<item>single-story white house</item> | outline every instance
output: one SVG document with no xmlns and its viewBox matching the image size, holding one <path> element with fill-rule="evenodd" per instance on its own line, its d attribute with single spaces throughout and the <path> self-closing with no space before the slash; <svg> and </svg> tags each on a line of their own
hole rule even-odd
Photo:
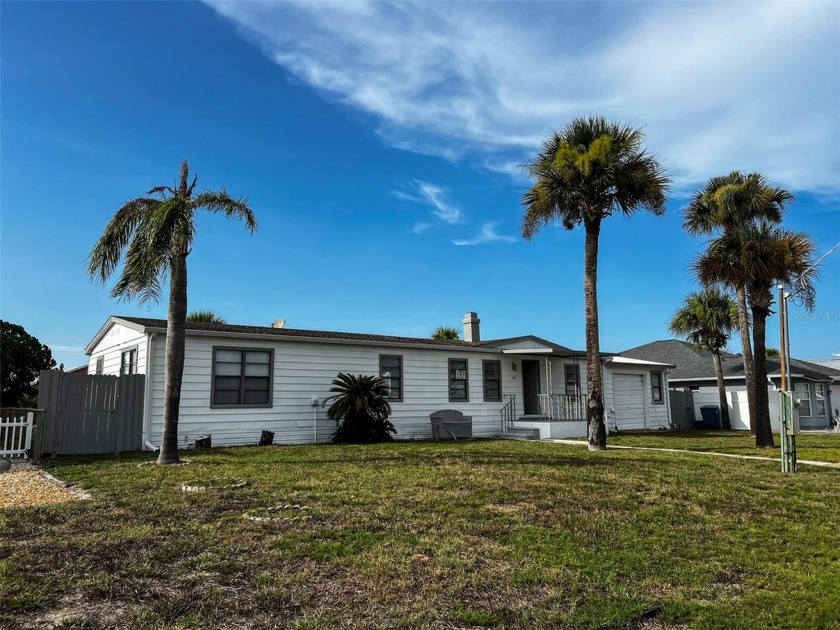
<svg viewBox="0 0 840 630">
<path fill-rule="evenodd" d="M 456 409 L 473 418 L 473 435 L 543 438 L 585 436 L 585 352 L 571 349 L 531 335 L 482 342 L 477 314 L 469 312 L 464 319 L 464 339 L 450 341 L 384 335 L 206 323 L 187 323 L 178 441 L 185 446 L 201 435 L 211 434 L 213 445 L 255 444 L 262 430 L 273 431 L 276 443 L 303 443 L 329 441 L 335 426 L 327 417 L 323 403 L 338 372 L 383 376 L 391 390 L 392 421 L 398 432 L 396 439 L 431 438 L 430 414 L 441 409 Z M 143 444 L 154 449 L 162 437 L 166 320 L 110 316 L 88 345 L 89 373 L 112 375 L 139 373 L 146 374 Z M 604 395 L 608 430 L 670 428 L 667 363 L 603 355 Z"/>
<path fill-rule="evenodd" d="M 695 417 L 698 422 L 701 418 L 700 408 L 707 405 L 720 406 L 720 401 L 711 353 L 695 349 L 687 342 L 672 339 L 657 341 L 622 352 L 623 356 L 655 361 L 670 361 L 675 367 L 670 374 L 669 382 L 671 388 L 691 391 Z M 827 365 L 820 365 L 791 358 L 788 378 L 795 395 L 800 401 L 799 409 L 800 427 L 812 429 L 826 429 L 832 425 L 832 384 L 840 381 L 840 372 Z M 742 356 L 722 351 L 722 368 L 732 429 L 750 430 L 750 421 Z M 768 378 L 767 383 L 769 410 L 772 430 L 780 431 L 780 394 L 781 384 L 780 359 L 773 357 L 767 357 Z"/>
</svg>

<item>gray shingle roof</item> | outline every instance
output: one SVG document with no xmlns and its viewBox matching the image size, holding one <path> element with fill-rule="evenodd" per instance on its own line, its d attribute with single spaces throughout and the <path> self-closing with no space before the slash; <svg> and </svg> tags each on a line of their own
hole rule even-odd
<svg viewBox="0 0 840 630">
<path fill-rule="evenodd" d="M 414 344 L 420 344 L 434 346 L 473 347 L 480 344 L 470 343 L 459 340 L 439 340 L 427 338 L 417 338 L 383 335 L 329 331 L 283 328 L 192 322 L 187 322 L 186 330 L 242 334 L 256 334 L 283 337 L 295 337 L 391 343 Z M 166 329 L 167 320 L 134 317 L 114 316 L 120 319 L 151 329 Z"/>
<path fill-rule="evenodd" d="M 620 352 L 621 356 L 670 363 L 677 366 L 669 375 L 669 380 L 714 378 L 715 376 L 711 353 L 704 351 L 697 351 L 687 342 L 672 339 L 657 341 Z M 829 381 L 840 376 L 840 372 L 827 367 L 817 365 L 791 358 L 791 372 L 818 381 Z M 742 356 L 729 353 L 722 353 L 722 366 L 724 377 L 744 377 Z M 780 374 L 780 363 L 778 358 L 767 358 L 767 374 Z"/>
</svg>

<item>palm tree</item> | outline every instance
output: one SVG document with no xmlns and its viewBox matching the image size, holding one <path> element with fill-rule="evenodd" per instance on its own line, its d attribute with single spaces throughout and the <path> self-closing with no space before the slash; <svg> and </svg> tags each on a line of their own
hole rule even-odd
<svg viewBox="0 0 840 630">
<path fill-rule="evenodd" d="M 788 203 L 793 200 L 792 194 L 781 188 L 772 187 L 764 176 L 758 173 L 745 174 L 734 170 L 730 175 L 711 178 L 704 187 L 694 193 L 689 204 L 684 210 L 684 229 L 693 236 L 728 233 L 744 225 L 757 221 L 780 222 Z M 745 279 L 736 266 L 725 276 L 724 284 L 734 289 L 736 295 L 749 413 L 752 420 L 757 414 L 755 363 L 750 338 L 749 316 L 747 304 Z M 750 426 L 753 431 L 756 424 L 751 421 Z"/>
<path fill-rule="evenodd" d="M 662 166 L 642 148 L 644 136 L 640 129 L 609 122 L 600 116 L 573 119 L 562 131 L 554 133 L 544 144 L 542 151 L 526 166 L 535 183 L 523 196 L 524 215 L 521 227 L 523 235 L 529 241 L 541 228 L 558 222 L 569 231 L 582 224 L 585 231 L 584 276 L 588 396 L 588 441 L 590 450 L 606 449 L 606 435 L 602 394 L 597 292 L 597 271 L 599 238 L 602 221 L 615 213 L 630 215 L 642 208 L 660 216 L 664 211 L 669 180 Z"/>
<path fill-rule="evenodd" d="M 757 447 L 774 447 L 771 427 L 767 386 L 766 339 L 766 319 L 770 315 L 773 302 L 772 288 L 778 283 L 792 284 L 796 280 L 809 290 L 804 293 L 808 308 L 813 306 L 812 282 L 817 273 L 813 258 L 815 247 L 808 235 L 779 227 L 771 222 L 761 221 L 725 233 L 710 243 L 708 250 L 694 261 L 693 266 L 700 280 L 705 283 L 720 282 L 722 278 L 730 276 L 732 267 L 736 267 L 745 284 L 749 306 L 752 313 L 752 327 L 755 364 L 755 382 L 760 385 L 755 388 L 755 431 Z"/>
<path fill-rule="evenodd" d="M 729 341 L 732 333 L 738 326 L 738 316 L 737 305 L 728 293 L 717 287 L 710 287 L 698 292 L 690 293 L 670 321 L 669 328 L 671 332 L 688 340 L 696 349 L 709 351 L 712 355 L 713 363 L 718 387 L 721 412 L 722 427 L 726 430 L 732 429 L 727 400 L 720 353 Z"/>
<path fill-rule="evenodd" d="M 251 234 L 257 230 L 257 221 L 245 198 L 233 198 L 223 189 L 218 192 L 205 191 L 193 196 L 197 177 L 190 184 L 188 164 L 186 159 L 181 166 L 179 183 L 174 187 L 159 186 L 150 190 L 147 195 L 127 202 L 114 215 L 88 256 L 87 269 L 91 277 L 103 283 L 114 274 L 120 262 L 124 264 L 110 295 L 122 299 L 138 298 L 141 303 L 161 300 L 164 279 L 169 278 L 169 295 L 165 358 L 165 395 L 163 415 L 163 432 L 158 464 L 178 463 L 177 438 L 181 385 L 184 365 L 185 325 L 187 314 L 187 260 L 195 235 L 195 211 L 206 210 L 244 221 Z"/>
<path fill-rule="evenodd" d="M 227 323 L 226 319 L 218 315 L 212 310 L 207 309 L 205 310 L 198 310 L 190 312 L 187 316 L 186 322 L 197 323 L 204 323 L 225 324 Z"/>
<path fill-rule="evenodd" d="M 460 335 L 461 333 L 459 329 L 455 327 L 441 325 L 434 329 L 430 336 L 431 339 L 440 340 L 460 340 Z"/>
<path fill-rule="evenodd" d="M 388 418 L 391 412 L 388 386 L 382 378 L 377 376 L 355 375 L 339 373 L 330 390 L 334 394 L 326 399 L 323 403 L 332 402 L 328 410 L 328 417 L 338 424 L 333 440 L 340 443 L 366 443 L 390 441 L 396 430 Z"/>
</svg>

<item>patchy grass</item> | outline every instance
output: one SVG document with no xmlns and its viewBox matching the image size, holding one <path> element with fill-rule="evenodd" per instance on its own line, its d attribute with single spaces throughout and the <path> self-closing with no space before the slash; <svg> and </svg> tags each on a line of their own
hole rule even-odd
<svg viewBox="0 0 840 630">
<path fill-rule="evenodd" d="M 377 628 L 824 628 L 840 626 L 840 474 L 835 470 L 811 469 L 784 477 L 772 463 L 639 451 L 592 453 L 578 447 L 536 442 L 477 441 L 452 443 L 398 443 L 368 446 L 315 446 L 218 449 L 189 453 L 195 463 L 177 467 L 139 466 L 150 454 L 55 461 L 50 472 L 92 491 L 93 501 L 0 511 L 0 628 L 48 620 L 67 628 L 328 627 Z M 231 491 L 184 493 L 177 486 L 192 479 L 226 477 L 248 480 L 250 485 Z M 252 522 L 242 515 L 271 512 L 289 520 Z"/>
<path fill-rule="evenodd" d="M 755 437 L 747 431 L 660 431 L 641 433 L 611 434 L 608 438 L 608 444 L 613 445 L 679 449 L 704 452 L 712 452 L 780 458 L 780 434 L 774 434 L 775 449 L 759 449 L 755 447 Z M 802 459 L 840 463 L 840 433 L 828 432 L 822 433 L 808 432 L 797 435 L 797 457 Z"/>
</svg>

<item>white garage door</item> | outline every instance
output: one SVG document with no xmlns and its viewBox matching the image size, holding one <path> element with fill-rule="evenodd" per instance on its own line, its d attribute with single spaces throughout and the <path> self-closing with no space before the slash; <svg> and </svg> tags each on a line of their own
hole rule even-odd
<svg viewBox="0 0 840 630">
<path fill-rule="evenodd" d="M 614 374 L 613 384 L 615 407 L 615 419 L 618 430 L 645 429 L 645 389 L 642 375 L 628 374 Z"/>
</svg>

